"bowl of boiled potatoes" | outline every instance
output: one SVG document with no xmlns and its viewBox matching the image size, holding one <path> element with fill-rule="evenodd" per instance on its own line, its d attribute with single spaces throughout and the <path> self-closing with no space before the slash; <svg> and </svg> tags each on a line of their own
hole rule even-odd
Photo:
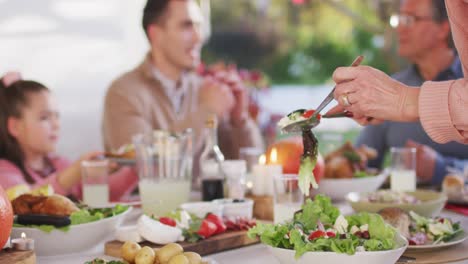
<svg viewBox="0 0 468 264">
<path fill-rule="evenodd" d="M 129 263 L 133 264 L 212 264 L 212 261 L 203 260 L 199 254 L 194 252 L 184 252 L 184 249 L 179 244 L 175 243 L 171 243 L 166 245 L 161 248 L 157 249 L 153 249 L 147 246 L 141 247 L 137 242 L 132 242 L 126 241 L 121 248 L 121 257 Z"/>
</svg>

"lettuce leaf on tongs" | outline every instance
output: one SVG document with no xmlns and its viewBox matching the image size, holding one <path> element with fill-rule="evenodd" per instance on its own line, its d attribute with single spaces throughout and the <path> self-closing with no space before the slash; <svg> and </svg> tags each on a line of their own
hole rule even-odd
<svg viewBox="0 0 468 264">
<path fill-rule="evenodd" d="M 298 183 L 300 189 L 305 196 L 309 196 L 310 185 L 317 190 L 318 186 L 313 173 L 317 160 L 318 152 L 318 141 L 313 133 L 311 128 L 305 125 L 302 130 L 302 135 L 304 150 L 301 159 L 298 177 L 299 177 Z"/>
</svg>

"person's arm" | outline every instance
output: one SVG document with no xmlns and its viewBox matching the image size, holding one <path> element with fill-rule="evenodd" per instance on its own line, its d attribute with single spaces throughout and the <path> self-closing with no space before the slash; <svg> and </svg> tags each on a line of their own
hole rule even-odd
<svg viewBox="0 0 468 264">
<path fill-rule="evenodd" d="M 231 124 L 228 120 L 221 122 L 218 128 L 218 139 L 220 147 L 223 153 L 226 157 L 226 159 L 239 159 L 239 152 L 240 148 L 245 147 L 255 147 L 263 150 L 264 148 L 263 140 L 259 129 L 255 122 L 251 118 L 247 118 L 243 123 L 237 125 Z"/>
<path fill-rule="evenodd" d="M 378 155 L 376 159 L 370 160 L 368 162 L 368 166 L 372 168 L 376 168 L 381 169 L 382 167 L 386 151 L 389 150 L 385 140 L 386 136 L 386 130 L 387 130 L 386 126 L 387 122 L 379 125 L 373 125 L 365 127 L 360 133 L 356 141 L 355 146 L 359 147 L 364 144 L 372 148 L 376 149 Z"/>
<path fill-rule="evenodd" d="M 152 131 L 151 125 L 148 120 L 146 120 L 142 106 L 135 97 L 130 97 L 126 94 L 117 90 L 112 90 L 112 87 L 108 93 L 105 100 L 103 121 L 104 127 L 103 135 L 105 143 L 106 150 L 111 151 L 117 149 L 123 145 L 131 143 L 133 135 Z"/>
<path fill-rule="evenodd" d="M 463 172 L 465 167 L 468 166 L 468 159 L 459 159 L 451 157 L 445 157 L 439 154 L 438 153 L 436 160 L 436 162 L 434 172 L 432 179 L 432 184 L 437 186 L 441 185 L 445 176 L 449 173 L 448 168 L 453 168 L 459 171 Z"/>
<path fill-rule="evenodd" d="M 4 190 L 19 185 L 26 185 L 33 189 L 38 188 L 47 184 L 51 185 L 55 193 L 63 195 L 67 195 L 70 193 L 70 189 L 65 186 L 59 181 L 59 177 L 60 173 L 54 173 L 47 176 L 47 178 L 39 183 L 31 184 L 27 182 L 21 170 L 11 162 L 4 160 L 0 161 L 0 184 Z"/>
<path fill-rule="evenodd" d="M 465 79 L 440 83 L 428 82 L 423 85 L 419 99 L 420 108 L 419 111 L 421 122 L 425 130 L 433 140 L 439 143 L 445 143 L 451 141 L 456 141 L 468 144 L 468 117 L 467 113 L 468 107 L 468 29 L 468 5 L 467 1 L 446 1 L 447 8 L 453 37 L 463 68 Z"/>
<path fill-rule="evenodd" d="M 114 202 L 115 201 L 119 201 L 123 198 L 127 196 L 137 187 L 138 183 L 138 176 L 134 168 L 130 167 L 122 167 L 117 171 L 109 175 L 110 200 Z"/>
</svg>

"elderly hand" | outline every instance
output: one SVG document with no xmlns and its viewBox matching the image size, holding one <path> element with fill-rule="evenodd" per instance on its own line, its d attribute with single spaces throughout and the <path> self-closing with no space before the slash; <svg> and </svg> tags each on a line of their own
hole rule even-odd
<svg viewBox="0 0 468 264">
<path fill-rule="evenodd" d="M 428 146 L 415 142 L 411 140 L 407 140 L 406 147 L 416 148 L 416 174 L 419 179 L 424 182 L 430 182 L 432 179 L 436 165 L 437 153 L 435 150 Z"/>
<path fill-rule="evenodd" d="M 340 105 L 329 111 L 329 113 L 335 113 L 344 110 L 352 112 L 356 121 L 362 124 L 366 124 L 367 117 L 372 117 L 376 119 L 370 123 L 377 123 L 381 120 L 404 121 L 414 121 L 418 119 L 418 103 L 419 89 L 413 89 L 391 78 L 384 73 L 374 68 L 366 66 L 360 66 L 356 67 L 342 67 L 337 69 L 334 73 L 333 78 L 336 83 L 335 98 Z"/>
</svg>

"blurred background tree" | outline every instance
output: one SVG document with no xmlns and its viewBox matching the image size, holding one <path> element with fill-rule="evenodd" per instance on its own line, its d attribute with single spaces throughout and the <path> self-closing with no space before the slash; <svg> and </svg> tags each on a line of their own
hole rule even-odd
<svg viewBox="0 0 468 264">
<path fill-rule="evenodd" d="M 367 57 L 364 63 L 380 69 L 388 73 L 394 72 L 400 68 L 402 63 L 395 54 L 396 37 L 394 31 L 389 27 L 387 22 L 390 15 L 397 11 L 398 0 L 253 0 L 213 0 L 211 4 L 212 26 L 212 35 L 203 52 L 204 58 L 207 63 L 222 60 L 235 63 L 241 67 L 261 69 L 267 73 L 274 84 L 319 84 L 328 81 L 336 67 L 350 64 L 359 53 Z"/>
</svg>

